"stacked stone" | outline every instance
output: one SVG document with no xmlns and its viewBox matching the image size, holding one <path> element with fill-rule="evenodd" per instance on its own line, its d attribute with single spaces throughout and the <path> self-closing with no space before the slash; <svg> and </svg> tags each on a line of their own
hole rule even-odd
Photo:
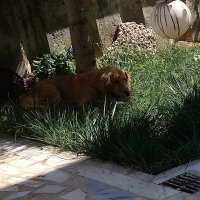
<svg viewBox="0 0 200 200">
<path fill-rule="evenodd" d="M 156 50 L 156 36 L 152 28 L 147 28 L 142 24 L 137 24 L 134 22 L 126 22 L 128 23 L 123 23 L 119 24 L 119 29 L 117 38 L 109 48 L 111 51 L 117 49 L 115 48 L 120 48 L 125 47 L 130 49 L 145 50 L 152 52 L 155 52 Z"/>
</svg>

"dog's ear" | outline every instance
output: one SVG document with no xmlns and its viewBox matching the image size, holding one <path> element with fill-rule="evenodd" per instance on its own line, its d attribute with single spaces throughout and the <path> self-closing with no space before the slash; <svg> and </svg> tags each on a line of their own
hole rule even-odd
<svg viewBox="0 0 200 200">
<path fill-rule="evenodd" d="M 103 84 L 105 85 L 109 85 L 110 83 L 110 77 L 111 73 L 103 73 L 101 76 L 101 82 L 105 83 Z"/>
</svg>

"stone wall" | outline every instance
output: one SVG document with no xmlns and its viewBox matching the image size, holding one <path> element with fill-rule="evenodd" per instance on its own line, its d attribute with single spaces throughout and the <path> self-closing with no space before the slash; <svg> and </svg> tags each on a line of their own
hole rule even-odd
<svg viewBox="0 0 200 200">
<path fill-rule="evenodd" d="M 97 19 L 97 23 L 100 36 L 103 47 L 107 47 L 111 45 L 117 29 L 118 24 L 123 22 L 127 22 L 134 21 L 137 23 L 145 23 L 145 19 L 143 13 L 141 0 L 93 0 L 94 4 L 93 6 L 95 14 Z M 60 29 L 53 32 L 49 32 L 48 35 L 48 39 L 50 46 L 51 51 L 55 50 L 57 49 L 58 45 L 63 46 L 64 44 L 69 45 L 70 38 L 69 35 L 69 31 L 67 28 L 67 24 L 64 29 Z"/>
</svg>

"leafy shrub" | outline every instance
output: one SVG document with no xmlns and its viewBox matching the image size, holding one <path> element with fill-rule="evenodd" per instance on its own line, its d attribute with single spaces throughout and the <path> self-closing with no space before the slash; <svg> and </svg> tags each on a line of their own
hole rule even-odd
<svg viewBox="0 0 200 200">
<path fill-rule="evenodd" d="M 58 53 L 59 52 L 54 52 L 50 54 L 46 54 L 41 57 L 37 57 L 33 62 L 32 64 L 33 66 L 33 73 L 37 74 L 36 75 L 37 81 L 45 79 L 54 77 L 58 75 L 65 74 L 74 73 L 75 71 L 75 62 L 72 50 L 72 48 L 68 48 L 66 52 L 62 52 Z"/>
</svg>

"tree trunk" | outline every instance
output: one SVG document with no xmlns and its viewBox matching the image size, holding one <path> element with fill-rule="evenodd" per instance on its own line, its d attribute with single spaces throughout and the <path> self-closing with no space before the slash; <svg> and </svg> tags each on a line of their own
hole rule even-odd
<svg viewBox="0 0 200 200">
<path fill-rule="evenodd" d="M 71 40 L 74 53 L 76 62 L 76 72 L 79 73 L 86 72 L 96 68 L 96 63 L 95 54 L 90 37 L 89 38 L 89 33 L 87 25 L 87 22 L 84 16 L 83 11 L 80 6 L 80 0 L 67 0 L 67 8 L 68 20 L 70 31 Z"/>
<path fill-rule="evenodd" d="M 92 44 L 94 48 L 96 57 L 99 57 L 103 55 L 102 44 L 99 33 L 97 25 L 95 11 L 94 4 L 93 0 L 81 0 L 81 4 L 84 10 L 84 12 L 86 16 L 88 28 L 90 37 L 91 37 Z"/>
</svg>

